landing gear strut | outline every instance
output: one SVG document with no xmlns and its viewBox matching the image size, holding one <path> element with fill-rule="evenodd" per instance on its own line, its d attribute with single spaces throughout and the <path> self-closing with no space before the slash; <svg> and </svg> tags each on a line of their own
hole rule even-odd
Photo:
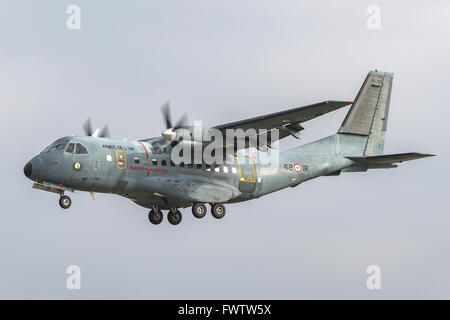
<svg viewBox="0 0 450 320">
<path fill-rule="evenodd" d="M 197 218 L 203 218 L 206 214 L 207 212 L 207 208 L 205 204 L 201 203 L 195 203 L 192 207 L 192 211 L 193 215 Z"/>
<path fill-rule="evenodd" d="M 161 223 L 163 219 L 163 215 L 161 211 L 157 208 L 155 209 L 151 209 L 148 215 L 148 218 L 151 223 L 156 225 Z"/>
<path fill-rule="evenodd" d="M 225 216 L 226 210 L 224 205 L 219 203 L 215 204 L 213 204 L 211 209 L 211 213 L 214 218 L 219 219 L 223 218 Z"/>
<path fill-rule="evenodd" d="M 182 218 L 182 215 L 180 211 L 176 209 L 171 209 L 169 212 L 167 217 L 169 222 L 173 225 L 177 225 L 181 222 Z"/>
<path fill-rule="evenodd" d="M 71 201 L 70 197 L 66 196 L 67 195 L 62 195 L 59 200 L 59 205 L 64 209 L 68 209 L 71 205 L 72 201 Z"/>
</svg>

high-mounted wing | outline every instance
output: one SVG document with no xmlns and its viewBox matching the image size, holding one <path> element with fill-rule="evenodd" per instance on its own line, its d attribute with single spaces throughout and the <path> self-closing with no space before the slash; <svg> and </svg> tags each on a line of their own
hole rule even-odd
<svg viewBox="0 0 450 320">
<path fill-rule="evenodd" d="M 256 129 L 259 134 L 267 133 L 275 129 L 280 129 L 278 140 L 291 135 L 298 139 L 300 131 L 304 129 L 300 124 L 317 117 L 344 107 L 352 103 L 351 101 L 334 101 L 330 100 L 306 106 L 299 107 L 283 111 L 257 117 L 216 126 L 212 128 L 221 130 L 225 136 L 227 129 L 243 129 L 241 130 Z M 276 141 L 270 140 L 272 143 Z"/>
</svg>

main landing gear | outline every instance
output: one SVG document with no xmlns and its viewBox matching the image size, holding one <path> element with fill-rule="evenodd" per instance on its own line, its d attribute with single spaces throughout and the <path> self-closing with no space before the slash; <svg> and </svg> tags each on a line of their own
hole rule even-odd
<svg viewBox="0 0 450 320">
<path fill-rule="evenodd" d="M 161 210 L 157 207 L 153 207 L 150 211 L 148 215 L 149 221 L 153 224 L 157 225 L 161 223 L 163 219 L 163 214 Z M 167 215 L 167 219 L 171 225 L 177 225 L 181 223 L 182 219 L 182 215 L 180 211 L 176 208 L 172 208 Z M 225 216 L 226 210 L 224 205 L 220 203 L 211 204 L 211 213 L 214 218 L 219 219 L 223 218 Z M 203 203 L 194 203 L 192 207 L 192 212 L 195 218 L 204 218 L 207 212 L 207 206 Z"/>
<path fill-rule="evenodd" d="M 192 212 L 194 216 L 194 217 L 198 218 L 202 218 L 206 215 L 207 211 L 207 208 L 205 204 L 201 203 L 195 203 L 192 207 Z"/>
<path fill-rule="evenodd" d="M 213 204 L 211 208 L 211 213 L 214 218 L 219 219 L 223 218 L 225 216 L 226 212 L 225 206 L 223 204 L 217 203 L 218 204 Z"/>
<path fill-rule="evenodd" d="M 211 206 L 211 213 L 214 218 L 219 219 L 223 218 L 225 216 L 226 210 L 224 205 L 219 203 L 215 204 L 210 204 Z M 206 215 L 207 211 L 206 205 L 202 203 L 195 203 L 192 207 L 192 211 L 193 215 L 197 218 L 202 218 Z"/>
<path fill-rule="evenodd" d="M 68 209 L 71 205 L 72 202 L 70 197 L 69 197 L 65 195 L 61 195 L 60 199 L 59 200 L 59 205 L 64 209 Z"/>
<path fill-rule="evenodd" d="M 163 219 L 163 213 L 157 208 L 153 209 L 151 209 L 148 215 L 148 218 L 151 223 L 157 225 L 161 223 Z"/>
<path fill-rule="evenodd" d="M 169 212 L 167 217 L 169 222 L 173 225 L 177 225 L 181 222 L 182 218 L 182 215 L 180 211 L 176 209 L 171 209 Z"/>
<path fill-rule="evenodd" d="M 155 207 L 149 211 L 148 217 L 149 221 L 153 224 L 156 225 L 160 224 L 163 220 L 163 214 L 162 212 L 159 208 Z M 182 215 L 180 211 L 175 208 L 172 208 L 168 213 L 167 218 L 169 222 L 173 225 L 178 225 L 182 220 Z"/>
</svg>

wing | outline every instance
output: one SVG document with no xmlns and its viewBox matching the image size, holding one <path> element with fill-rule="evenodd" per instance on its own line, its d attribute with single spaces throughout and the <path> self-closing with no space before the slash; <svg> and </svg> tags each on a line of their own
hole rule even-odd
<svg viewBox="0 0 450 320">
<path fill-rule="evenodd" d="M 253 129 L 259 130 L 257 135 L 267 133 L 275 129 L 279 129 L 279 140 L 290 135 L 299 138 L 300 131 L 304 129 L 300 124 L 317 117 L 336 110 L 353 103 L 350 101 L 325 101 L 322 102 L 306 106 L 299 107 L 283 111 L 257 117 L 216 126 L 213 128 L 221 130 L 225 136 L 227 129 L 240 129 L 244 130 Z M 271 138 L 269 142 L 275 142 Z"/>
</svg>

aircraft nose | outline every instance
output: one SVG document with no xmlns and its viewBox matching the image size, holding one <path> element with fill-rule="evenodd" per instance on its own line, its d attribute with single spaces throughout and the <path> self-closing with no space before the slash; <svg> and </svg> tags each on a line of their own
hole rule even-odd
<svg viewBox="0 0 450 320">
<path fill-rule="evenodd" d="M 37 156 L 33 158 L 24 166 L 24 175 L 30 179 L 33 180 L 39 178 L 40 172 L 42 165 L 42 161 L 39 156 Z"/>
<path fill-rule="evenodd" d="M 24 172 L 25 176 L 29 178 L 31 176 L 32 172 L 32 167 L 33 169 L 31 162 L 29 162 L 25 165 L 24 170 Z"/>
</svg>

